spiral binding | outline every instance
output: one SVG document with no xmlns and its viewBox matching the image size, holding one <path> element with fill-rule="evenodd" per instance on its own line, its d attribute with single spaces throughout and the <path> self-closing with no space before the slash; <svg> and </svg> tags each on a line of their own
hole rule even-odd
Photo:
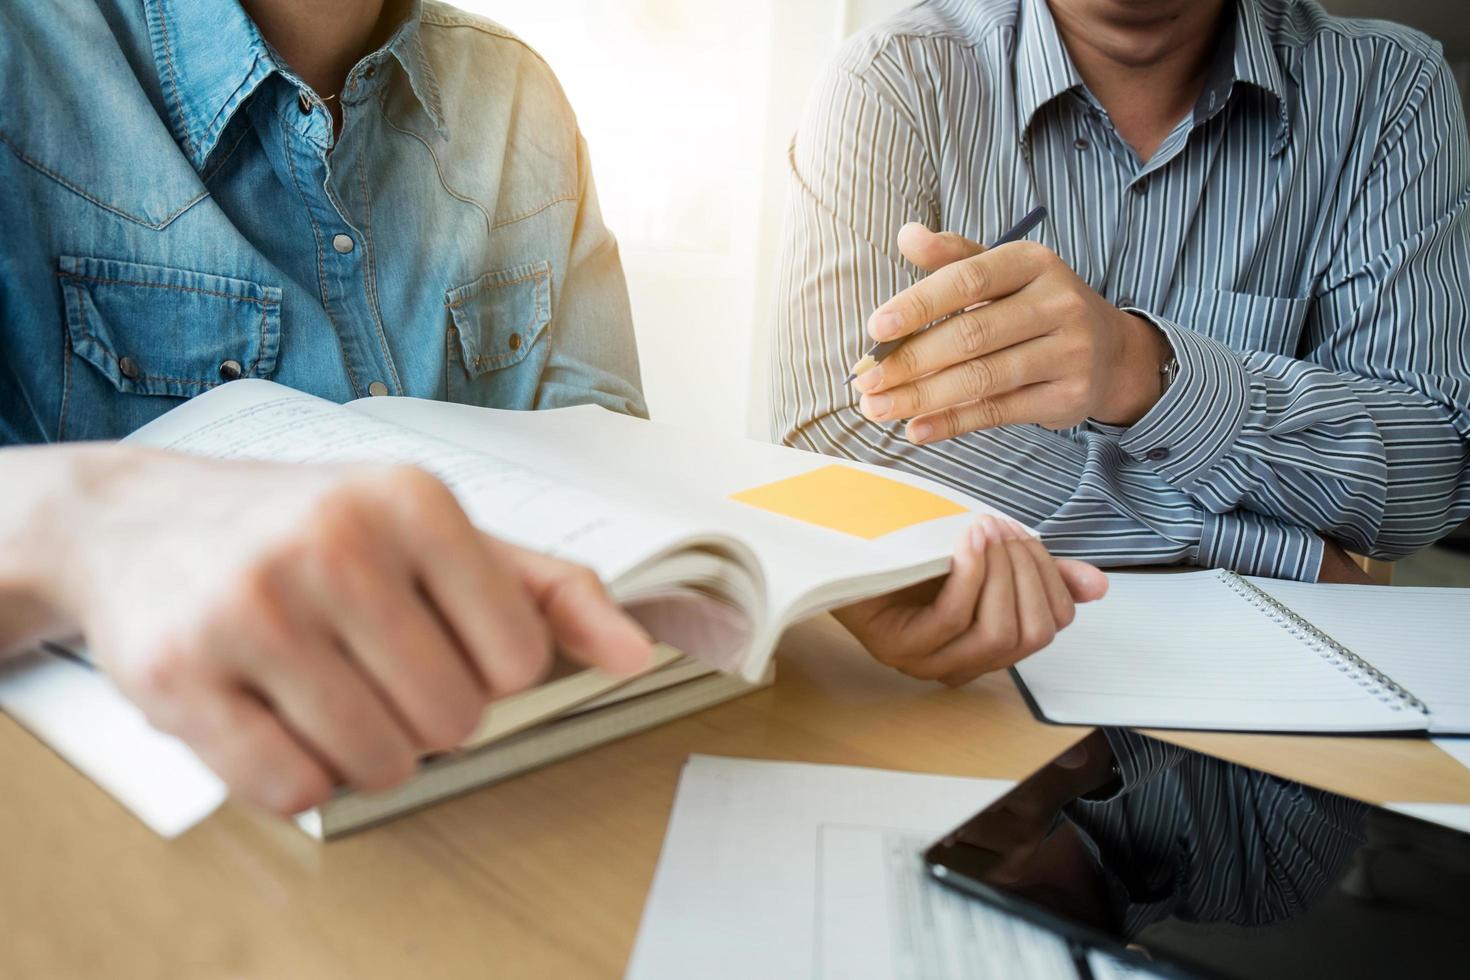
<svg viewBox="0 0 1470 980">
<path fill-rule="evenodd" d="M 1427 716 L 1431 713 L 1426 705 L 1406 689 L 1346 647 L 1264 591 L 1234 572 L 1220 570 L 1221 581 L 1234 592 L 1301 641 L 1309 648 L 1345 672 L 1362 687 L 1397 711 L 1406 706 Z M 1400 703 L 1392 703 L 1395 697 Z"/>
</svg>

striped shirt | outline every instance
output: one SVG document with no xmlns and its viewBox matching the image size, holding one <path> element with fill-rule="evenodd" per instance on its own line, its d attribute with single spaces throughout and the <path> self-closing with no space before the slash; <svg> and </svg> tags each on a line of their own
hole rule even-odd
<svg viewBox="0 0 1470 980">
<path fill-rule="evenodd" d="M 774 435 L 792 446 L 899 467 L 948 483 L 1031 522 L 1055 552 L 1108 564 L 1183 563 L 1294 578 L 1316 577 L 1324 535 L 1358 552 L 1393 560 L 1431 543 L 1470 515 L 1470 152 L 1456 83 L 1435 43 L 1404 27 L 1331 18 L 1310 0 L 1243 0 L 1227 17 L 1198 103 L 1145 162 L 1121 139 L 1069 59 L 1044 0 L 928 0 L 847 43 L 825 78 L 791 148 L 792 185 L 774 353 Z M 1104 297 L 1157 323 L 1174 348 L 1181 370 L 1160 401 L 1131 428 L 1089 423 L 1059 434 L 1036 426 L 1008 426 L 919 448 L 906 442 L 900 424 L 868 422 L 842 379 L 868 346 L 865 323 L 872 310 L 921 276 L 896 249 L 896 232 L 909 220 L 988 242 L 1038 202 L 1050 210 L 1036 236 Z"/>
<path fill-rule="evenodd" d="M 1253 927 L 1285 922 L 1302 915 L 1336 885 L 1352 855 L 1366 845 L 1364 822 L 1371 808 L 1366 804 L 1122 729 L 1103 729 L 1122 776 L 1122 789 L 1105 802 L 1076 801 L 1067 807 L 1067 815 L 1095 843 L 1097 860 L 1106 874 L 1122 934 L 1130 939 L 1152 922 L 1171 917 L 1195 923 L 1225 921 Z"/>
</svg>

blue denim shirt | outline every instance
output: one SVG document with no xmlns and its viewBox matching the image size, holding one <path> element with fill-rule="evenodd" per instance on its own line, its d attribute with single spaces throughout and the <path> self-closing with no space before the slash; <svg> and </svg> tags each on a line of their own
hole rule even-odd
<svg viewBox="0 0 1470 980">
<path fill-rule="evenodd" d="M 355 65 L 340 96 L 344 122 L 336 139 L 327 108 L 276 55 L 234 0 L 51 0 L 0 7 L 0 444 L 120 437 L 183 400 L 236 377 L 267 378 L 338 401 L 371 394 L 402 394 L 520 410 L 595 401 L 620 412 L 644 414 L 627 293 L 614 240 L 601 221 L 581 133 L 553 74 L 535 53 L 496 25 L 436 3 L 406 4 L 407 17 L 384 46 Z"/>
</svg>

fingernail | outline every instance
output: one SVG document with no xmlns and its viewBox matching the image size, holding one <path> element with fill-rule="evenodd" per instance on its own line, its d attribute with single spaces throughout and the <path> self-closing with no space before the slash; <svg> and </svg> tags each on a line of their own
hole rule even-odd
<svg viewBox="0 0 1470 980">
<path fill-rule="evenodd" d="M 928 423 L 921 422 L 912 424 L 909 428 L 909 438 L 912 444 L 921 444 L 928 441 L 933 434 L 933 427 Z"/>
<path fill-rule="evenodd" d="M 864 395 L 861 400 L 862 409 L 865 416 L 874 420 L 886 418 L 893 407 L 894 398 L 887 394 L 878 394 L 876 395 Z"/>
<path fill-rule="evenodd" d="M 981 521 L 977 521 L 970 529 L 969 536 L 970 544 L 973 551 L 980 553 L 984 551 L 988 542 L 987 536 Z"/>
<path fill-rule="evenodd" d="M 1079 769 L 1087 763 L 1089 756 L 1086 746 L 1079 743 L 1071 747 L 1055 759 L 1053 764 L 1061 768 L 1071 770 Z"/>
<path fill-rule="evenodd" d="M 868 327 L 868 332 L 873 339 L 880 341 L 890 339 L 898 334 L 902 327 L 902 319 L 897 313 L 889 312 L 880 312 L 873 315 L 870 320 Z"/>
<path fill-rule="evenodd" d="M 876 388 L 880 387 L 883 379 L 883 370 L 881 365 L 859 375 L 852 384 L 859 391 L 865 393 L 870 392 Z"/>
<path fill-rule="evenodd" d="M 1021 533 L 1018 526 L 1009 517 L 998 520 L 1000 535 L 1002 540 L 1013 541 L 1021 539 Z"/>
</svg>

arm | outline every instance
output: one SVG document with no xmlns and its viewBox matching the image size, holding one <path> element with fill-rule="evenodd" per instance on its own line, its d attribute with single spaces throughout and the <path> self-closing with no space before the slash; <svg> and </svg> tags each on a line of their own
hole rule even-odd
<svg viewBox="0 0 1470 980">
<path fill-rule="evenodd" d="M 1440 58 L 1429 58 L 1421 67 L 1335 237 L 1326 243 L 1326 271 L 1308 321 L 1302 358 L 1232 350 L 1184 326 L 1158 320 L 1176 350 L 1182 370 L 1172 389 L 1120 439 L 1124 452 L 1140 457 L 1162 442 L 1171 443 L 1168 459 L 1152 464 L 1154 474 L 1212 511 L 1243 509 L 1316 528 L 1355 551 L 1381 558 L 1398 559 L 1434 541 L 1470 516 L 1470 307 L 1463 278 L 1470 267 L 1470 147 L 1454 79 Z"/>
<path fill-rule="evenodd" d="M 578 185 L 577 212 L 566 268 L 549 329 L 554 346 L 542 376 L 535 407 L 541 409 L 593 402 L 621 413 L 648 417 L 643 397 L 629 297 L 616 241 L 603 222 L 584 141 L 580 134 L 576 136 Z"/>
<path fill-rule="evenodd" d="M 1314 577 L 1321 563 L 1322 540 L 1304 526 L 1248 511 L 1214 512 L 1161 476 L 1149 463 L 1128 457 L 1113 438 L 1083 429 L 1064 434 L 1020 425 L 971 432 L 938 444 L 913 445 L 899 424 L 871 422 L 857 408 L 856 395 L 840 383 L 871 341 L 865 330 L 869 314 L 919 279 L 896 245 L 899 229 L 910 220 L 939 224 L 938 182 L 916 122 L 906 107 L 842 66 L 833 71 L 810 109 L 791 151 L 792 195 L 784 249 L 774 357 L 773 428 L 786 443 L 810 450 L 904 468 L 950 484 L 1035 525 L 1054 553 L 1110 564 L 1189 563 L 1300 578 Z"/>
<path fill-rule="evenodd" d="M 82 445 L 0 450 L 0 483 L 7 491 L 0 513 L 0 650 L 52 631 L 84 632 L 94 659 L 157 728 L 182 738 L 239 796 L 286 814 L 323 801 L 339 781 L 364 789 L 384 789 L 410 775 L 420 755 L 454 748 L 478 721 L 490 698 L 534 684 L 549 662 L 552 642 L 586 663 L 627 670 L 647 660 L 648 637 L 610 603 L 592 573 L 497 542 L 475 531 L 447 488 L 422 471 L 405 468 L 224 462 L 124 446 Z"/>
</svg>

